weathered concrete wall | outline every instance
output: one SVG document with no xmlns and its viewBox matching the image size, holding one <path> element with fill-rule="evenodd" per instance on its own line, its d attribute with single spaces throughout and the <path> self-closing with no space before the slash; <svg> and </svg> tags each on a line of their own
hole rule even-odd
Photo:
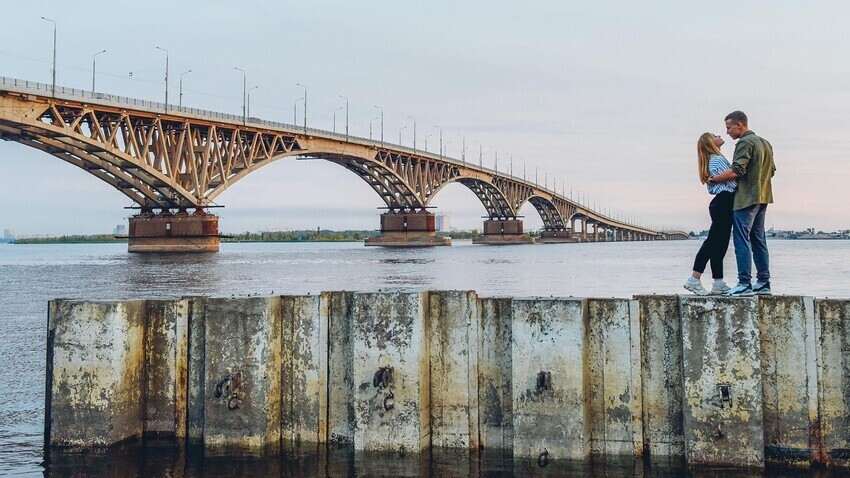
<svg viewBox="0 0 850 478">
<path fill-rule="evenodd" d="M 586 351 L 585 369 L 589 387 L 588 399 L 591 453 L 603 455 L 643 455 L 642 403 L 640 373 L 641 359 L 638 302 L 622 299 L 587 299 L 587 321 L 585 325 Z"/>
<path fill-rule="evenodd" d="M 684 432 L 688 463 L 761 467 L 764 463 L 764 440 L 762 408 L 762 385 L 757 298 L 681 297 L 681 306 L 683 343 L 684 411 Z M 729 400 L 725 401 L 721 388 L 727 386 Z"/>
<path fill-rule="evenodd" d="M 691 464 L 758 466 L 769 463 L 804 467 L 813 462 L 850 468 L 850 301 L 787 297 L 736 299 L 713 297 L 642 296 L 635 299 L 518 298 L 480 298 L 472 291 L 364 293 L 334 292 L 304 296 L 109 302 L 52 301 L 49 307 L 45 443 L 52 446 L 104 446 L 148 434 L 180 437 L 212 447 L 235 446 L 268 452 L 342 444 L 361 450 L 418 452 L 432 445 L 446 463 L 469 457 L 469 451 L 481 448 L 514 455 L 522 470 L 546 450 L 549 460 L 648 453 L 660 459 L 683 457 Z M 405 467 L 416 469 L 424 463 L 413 455 Z"/>
<path fill-rule="evenodd" d="M 353 319 L 352 339 L 354 354 L 353 372 L 354 378 L 354 410 L 355 420 L 354 441 L 357 448 L 363 450 L 385 450 L 417 452 L 430 446 L 430 402 L 428 302 L 428 293 L 356 293 L 353 298 Z M 391 371 L 384 381 L 377 372 L 382 369 Z"/>
<path fill-rule="evenodd" d="M 820 422 L 820 438 L 822 446 L 823 459 L 833 465 L 843 467 L 850 467 L 850 300 L 816 300 L 816 324 L 819 343 L 817 368 L 819 375 L 818 382 Z"/>
<path fill-rule="evenodd" d="M 544 449 L 552 459 L 579 459 L 590 455 L 590 433 L 587 409 L 588 399 L 587 375 L 583 372 L 585 361 L 584 335 L 586 304 L 583 299 L 514 299 L 512 303 L 512 378 L 513 400 L 513 452 L 515 457 L 536 458 Z M 537 382 L 542 379 L 550 382 L 543 386 Z"/>
<path fill-rule="evenodd" d="M 478 378 L 480 317 L 476 293 L 469 291 L 443 291 L 430 293 L 429 329 L 430 345 L 430 370 L 431 446 L 478 449 L 479 441 Z"/>
<path fill-rule="evenodd" d="M 816 346 L 813 299 L 809 297 L 778 296 L 759 299 L 759 323 L 762 372 L 764 435 L 766 459 L 770 462 L 796 466 L 808 467 L 812 460 L 821 461 L 817 397 Z"/>
<path fill-rule="evenodd" d="M 46 413 L 46 441 L 48 445 L 93 447 L 110 445 L 130 438 L 141 437 L 144 429 L 145 349 L 145 301 L 111 303 L 58 300 L 51 302 L 49 309 Z"/>
<path fill-rule="evenodd" d="M 512 355 L 512 298 L 482 298 L 479 305 L 481 326 L 479 353 L 479 376 L 478 380 L 479 402 L 480 445 L 485 448 L 509 450 L 513 448 Z"/>
<path fill-rule="evenodd" d="M 682 365 L 682 338 L 678 296 L 639 296 L 640 321 L 642 361 L 641 370 L 644 448 L 651 456 L 664 457 L 679 457 L 685 454 L 682 410 L 683 388 Z"/>
<path fill-rule="evenodd" d="M 203 403 L 204 411 L 203 438 L 205 445 L 213 447 L 236 446 L 257 449 L 274 449 L 280 444 L 281 434 L 281 344 L 281 301 L 279 297 L 261 298 L 211 298 L 205 300 L 204 323 L 205 358 L 204 363 L 204 375 L 205 391 Z"/>
<path fill-rule="evenodd" d="M 281 298 L 281 373 L 279 382 L 282 390 L 281 401 L 281 430 L 284 446 L 289 449 L 326 443 L 328 434 L 327 426 L 328 408 L 328 352 L 329 294 L 317 296 L 286 296 Z"/>
</svg>

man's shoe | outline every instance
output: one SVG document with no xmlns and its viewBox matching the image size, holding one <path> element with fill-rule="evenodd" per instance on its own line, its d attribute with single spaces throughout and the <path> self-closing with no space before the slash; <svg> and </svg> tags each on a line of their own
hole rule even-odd
<svg viewBox="0 0 850 478">
<path fill-rule="evenodd" d="M 724 282 L 718 285 L 716 283 L 712 288 L 710 292 L 711 295 L 722 295 L 726 293 L 732 289 Z"/>
<path fill-rule="evenodd" d="M 753 288 L 753 293 L 756 295 L 772 295 L 769 281 L 765 283 L 757 283 Z"/>
<path fill-rule="evenodd" d="M 750 297 L 754 295 L 753 290 L 750 284 L 738 284 L 723 295 L 730 297 Z"/>
<path fill-rule="evenodd" d="M 704 287 L 700 281 L 692 277 L 683 284 L 683 287 L 687 290 L 699 296 L 709 295 L 709 293 Z"/>
</svg>

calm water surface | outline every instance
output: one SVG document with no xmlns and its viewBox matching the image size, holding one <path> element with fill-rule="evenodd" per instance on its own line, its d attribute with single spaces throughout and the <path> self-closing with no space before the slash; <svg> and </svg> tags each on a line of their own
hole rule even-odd
<svg viewBox="0 0 850 478">
<path fill-rule="evenodd" d="M 292 243 L 222 244 L 219 254 L 130 255 L 123 244 L 73 245 L 0 245 L 0 327 L 5 339 L 0 351 L 0 370 L 4 370 L 0 410 L 0 474 L 39 475 L 44 473 L 42 449 L 46 309 L 47 301 L 57 297 L 94 299 L 165 298 L 192 295 L 224 295 L 316 293 L 324 290 L 431 289 L 472 289 L 483 295 L 629 297 L 635 294 L 679 293 L 700 242 L 693 241 L 542 245 L 499 247 L 475 246 L 460 240 L 454 246 L 428 249 L 396 249 L 366 248 L 360 243 Z M 302 476 L 409 475 L 496 476 L 511 471 L 523 472 L 527 464 L 492 456 L 472 461 L 434 457 L 423 465 L 409 463 L 400 469 L 399 459 L 362 458 L 347 454 L 324 456 L 311 455 L 272 459 L 228 456 L 206 457 L 175 451 L 174 447 L 152 446 L 143 450 L 127 449 L 96 456 L 72 455 L 57 458 L 46 472 L 56 476 L 140 475 L 239 476 L 283 475 Z M 770 241 L 774 293 L 813 295 L 819 297 L 850 297 L 850 241 Z M 546 467 L 547 476 L 645 476 L 643 465 L 611 463 L 594 467 L 580 464 Z M 678 476 L 676 464 L 655 469 L 647 475 Z M 727 276 L 733 283 L 735 269 L 731 249 L 726 261 Z M 707 476 L 728 476 L 727 471 L 709 471 Z"/>
</svg>

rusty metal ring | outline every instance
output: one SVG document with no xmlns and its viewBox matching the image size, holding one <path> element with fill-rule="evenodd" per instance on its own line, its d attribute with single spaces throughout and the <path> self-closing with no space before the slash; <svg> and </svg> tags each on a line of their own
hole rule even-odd
<svg viewBox="0 0 850 478">
<path fill-rule="evenodd" d="M 391 392 L 384 398 L 383 405 L 385 410 L 388 411 L 393 409 L 394 407 L 394 396 Z"/>
<path fill-rule="evenodd" d="M 537 463 L 539 467 L 546 467 L 549 463 L 549 453 L 547 449 L 543 449 L 545 450 L 541 451 L 537 458 Z"/>
<path fill-rule="evenodd" d="M 241 401 L 236 394 L 234 394 L 228 399 L 227 404 L 227 406 L 229 410 L 234 411 L 232 410 L 237 410 L 239 408 L 239 404 Z"/>
</svg>

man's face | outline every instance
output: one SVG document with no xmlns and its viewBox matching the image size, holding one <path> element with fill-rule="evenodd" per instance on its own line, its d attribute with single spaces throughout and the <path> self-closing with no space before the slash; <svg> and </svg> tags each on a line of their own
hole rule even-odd
<svg viewBox="0 0 850 478">
<path fill-rule="evenodd" d="M 731 120 L 725 120 L 726 129 L 727 133 L 731 138 L 736 140 L 740 138 L 744 132 L 744 128 L 742 124 L 738 122 L 734 122 Z"/>
</svg>

